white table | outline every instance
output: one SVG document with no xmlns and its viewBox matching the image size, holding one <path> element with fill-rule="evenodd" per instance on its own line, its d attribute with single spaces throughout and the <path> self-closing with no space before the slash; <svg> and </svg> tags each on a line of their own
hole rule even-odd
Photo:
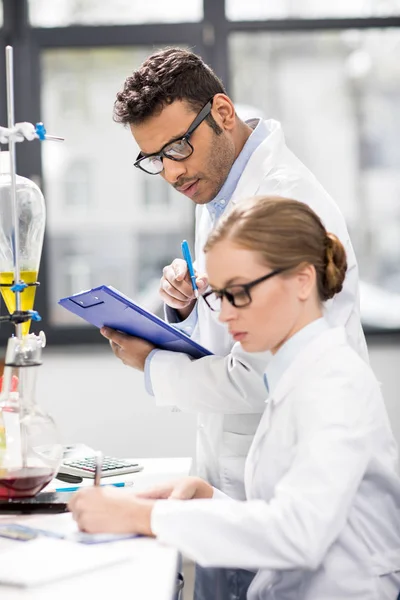
<svg viewBox="0 0 400 600">
<path fill-rule="evenodd" d="M 109 543 L 110 552 L 119 544 L 125 545 L 131 556 L 128 561 L 85 573 L 44 585 L 24 589 L 0 585 L 0 597 L 9 600 L 88 600 L 92 599 L 97 600 L 122 597 L 127 600 L 172 600 L 174 593 L 178 563 L 178 552 L 174 549 L 162 545 L 154 539 L 139 538 L 126 541 Z M 133 481 L 133 487 L 125 488 L 124 492 L 142 490 L 165 481 L 188 475 L 191 468 L 192 458 L 164 458 L 162 459 L 136 459 L 144 468 L 142 472 L 123 476 L 124 481 Z M 52 515 L 0 516 L 0 522 L 16 522 L 34 525 L 39 518 L 43 528 L 46 520 L 54 526 L 58 521 L 64 523 L 72 517 L 66 514 Z M 15 545 L 29 543 L 0 538 L 0 562 L 2 552 Z M 109 483 L 122 478 L 103 478 L 102 483 Z M 55 481 L 57 487 L 62 487 L 62 483 Z M 43 561 L 49 561 L 48 557 L 43 557 Z"/>
</svg>

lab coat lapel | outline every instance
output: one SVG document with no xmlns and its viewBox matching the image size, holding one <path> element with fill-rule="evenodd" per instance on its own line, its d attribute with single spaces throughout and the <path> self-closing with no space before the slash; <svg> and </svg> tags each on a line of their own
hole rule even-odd
<svg viewBox="0 0 400 600">
<path fill-rule="evenodd" d="M 276 164 L 277 160 L 277 156 L 285 145 L 284 137 L 282 129 L 279 123 L 273 120 L 267 120 L 266 124 L 270 133 L 266 139 L 258 146 L 251 156 L 241 176 L 231 200 L 231 207 L 244 198 L 249 198 L 255 195 L 259 189 L 262 182 Z"/>
<path fill-rule="evenodd" d="M 270 427 L 272 406 L 275 399 L 273 395 L 266 400 L 266 404 L 264 412 L 252 442 L 246 461 L 244 480 L 247 499 L 251 498 L 251 490 L 256 466 L 258 463 L 259 456 L 263 441 Z"/>
<path fill-rule="evenodd" d="M 345 329 L 341 327 L 327 329 L 322 332 L 311 340 L 296 357 L 280 379 L 272 395 L 274 407 L 283 400 L 286 395 L 295 387 L 306 372 L 312 372 L 319 357 L 329 351 L 338 351 L 338 347 L 346 343 L 346 334 Z"/>
<path fill-rule="evenodd" d="M 251 491 L 253 479 L 263 441 L 270 428 L 273 417 L 273 413 L 277 406 L 290 392 L 297 385 L 305 373 L 312 371 L 319 356 L 327 352 L 332 351 L 337 352 L 342 344 L 346 344 L 346 334 L 345 329 L 340 327 L 326 330 L 309 342 L 297 356 L 288 368 L 283 374 L 271 396 L 267 399 L 265 410 L 255 435 L 247 458 L 245 472 L 245 482 L 246 496 L 251 498 Z"/>
<path fill-rule="evenodd" d="M 265 122 L 269 132 L 268 136 L 256 149 L 251 156 L 240 178 L 232 197 L 225 210 L 224 215 L 228 214 L 234 207 L 234 205 L 242 200 L 256 195 L 263 181 L 276 164 L 277 160 L 277 155 L 285 148 L 285 144 L 283 132 L 280 123 L 274 120 L 269 120 Z M 206 205 L 197 205 L 196 210 L 196 244 L 195 248 L 196 264 L 196 269 L 200 272 L 205 271 L 205 258 L 203 250 L 204 238 L 212 230 L 214 225 Z"/>
</svg>

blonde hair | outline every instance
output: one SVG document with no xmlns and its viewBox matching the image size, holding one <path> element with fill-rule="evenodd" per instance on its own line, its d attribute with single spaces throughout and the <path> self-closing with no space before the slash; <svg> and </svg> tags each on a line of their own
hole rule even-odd
<svg viewBox="0 0 400 600">
<path fill-rule="evenodd" d="M 315 267 L 318 293 L 321 301 L 326 301 L 341 291 L 347 268 L 346 252 L 340 240 L 333 234 L 327 232 L 320 219 L 308 205 L 295 200 L 267 196 L 257 197 L 241 202 L 224 218 L 220 221 L 210 235 L 204 249 L 206 253 L 219 241 L 226 239 L 245 249 L 259 252 L 264 262 L 273 269 L 295 269 L 309 263 Z"/>
</svg>

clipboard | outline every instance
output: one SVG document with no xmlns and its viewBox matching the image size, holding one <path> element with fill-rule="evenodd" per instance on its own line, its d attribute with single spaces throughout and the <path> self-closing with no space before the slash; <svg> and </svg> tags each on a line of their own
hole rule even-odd
<svg viewBox="0 0 400 600">
<path fill-rule="evenodd" d="M 192 340 L 182 332 L 167 323 L 155 315 L 136 304 L 126 296 L 111 286 L 102 285 L 98 287 L 60 299 L 58 303 L 65 308 L 98 328 L 106 326 L 146 340 L 163 350 L 185 353 L 196 359 L 213 354 L 210 351 Z"/>
</svg>

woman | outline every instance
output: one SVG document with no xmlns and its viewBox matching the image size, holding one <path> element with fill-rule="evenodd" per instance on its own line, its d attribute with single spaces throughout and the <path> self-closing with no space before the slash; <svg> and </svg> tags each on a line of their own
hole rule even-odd
<svg viewBox="0 0 400 600">
<path fill-rule="evenodd" d="M 265 373 L 266 397 L 265 410 L 247 459 L 245 475 L 247 502 L 234 501 L 196 477 L 149 492 L 145 498 L 120 496 L 117 490 L 91 489 L 77 493 L 69 505 L 80 527 L 87 531 L 136 532 L 156 536 L 178 548 L 201 565 L 247 569 L 258 571 L 247 596 L 252 600 L 362 600 L 395 600 L 400 589 L 400 482 L 396 472 L 396 449 L 378 384 L 370 368 L 351 349 L 341 328 L 331 329 L 323 318 L 324 303 L 341 290 L 346 270 L 346 254 L 338 238 L 326 232 L 318 217 L 306 204 L 278 198 L 258 198 L 239 205 L 212 232 L 205 249 L 211 290 L 203 298 L 247 352 L 271 351 L 272 357 Z M 192 498 L 191 502 L 153 498 Z"/>
</svg>

